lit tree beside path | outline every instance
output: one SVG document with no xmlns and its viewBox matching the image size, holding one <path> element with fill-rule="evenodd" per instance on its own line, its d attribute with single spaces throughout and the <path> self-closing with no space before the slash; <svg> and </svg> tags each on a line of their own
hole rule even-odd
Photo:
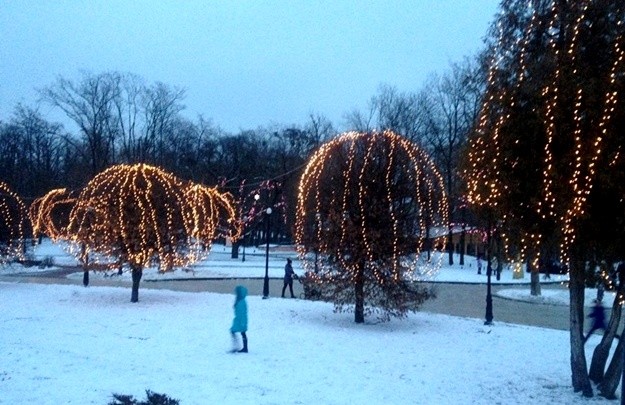
<svg viewBox="0 0 625 405">
<path fill-rule="evenodd" d="M 113 166 L 98 175 L 88 183 L 79 196 L 71 213 L 68 229 L 69 239 L 77 255 L 84 255 L 85 251 L 95 253 L 95 260 L 109 260 L 115 257 L 116 263 L 128 265 L 132 272 L 132 287 L 131 302 L 137 302 L 139 286 L 144 268 L 158 262 L 160 271 L 167 271 L 176 266 L 184 265 L 208 255 L 207 249 L 219 228 L 216 216 L 212 211 L 229 205 L 229 199 L 216 196 L 211 189 L 184 182 L 173 175 L 153 166 L 142 164 Z M 230 208 L 226 207 L 226 212 L 235 212 Z"/>
<path fill-rule="evenodd" d="M 296 243 L 307 270 L 306 283 L 323 292 L 323 296 L 333 301 L 338 311 L 354 306 L 355 322 L 362 323 L 366 314 L 377 312 L 384 318 L 405 316 L 406 312 L 416 310 L 421 303 L 432 296 L 431 291 L 414 281 L 427 279 L 438 267 L 420 254 L 426 249 L 434 228 L 446 226 L 447 200 L 441 175 L 427 155 L 413 143 L 389 131 L 364 133 L 350 132 L 322 145 L 310 159 L 300 180 L 296 224 Z"/>
<path fill-rule="evenodd" d="M 501 11 L 493 27 L 487 88 L 475 133 L 470 140 L 464 174 L 468 184 L 468 202 L 475 208 L 488 211 L 503 232 L 511 259 L 527 263 L 533 274 L 533 285 L 538 279 L 538 265 L 557 257 L 568 266 L 570 279 L 571 363 L 573 388 L 587 396 L 594 395 L 588 374 L 583 341 L 584 328 L 584 292 L 588 273 L 594 273 L 593 261 L 602 260 L 611 263 L 624 260 L 625 189 L 623 185 L 625 112 L 623 100 L 625 69 L 625 1 L 589 0 L 507 0 L 502 2 Z M 595 379 L 603 396 L 612 397 L 617 384 L 607 383 L 621 370 L 611 366 L 603 378 L 606 357 L 596 365 Z M 605 333 L 602 351 L 608 353 L 618 321 Z M 617 353 L 625 349 L 620 340 Z"/>
</svg>

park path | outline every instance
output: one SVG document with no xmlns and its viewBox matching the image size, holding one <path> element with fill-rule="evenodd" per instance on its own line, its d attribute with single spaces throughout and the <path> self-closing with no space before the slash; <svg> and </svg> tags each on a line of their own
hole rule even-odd
<svg viewBox="0 0 625 405">
<path fill-rule="evenodd" d="M 520 285 L 509 286 L 493 285 L 493 305 L 494 323 L 501 322 L 543 327 L 562 330 L 569 330 L 569 306 L 539 304 L 501 298 L 496 295 L 497 291 L 505 288 L 530 289 L 527 285 Z M 436 283 L 434 287 L 438 297 L 424 303 L 420 311 L 471 318 L 483 321 L 485 317 L 486 295 L 486 285 L 481 284 Z M 250 295 L 262 295 L 263 278 L 249 278 L 247 279 L 202 279 L 142 281 L 141 288 L 161 289 L 185 292 L 212 292 L 229 294 L 239 284 L 247 287 Z M 0 281 L 72 285 L 82 285 L 82 280 L 78 278 L 66 278 L 68 274 L 76 271 L 73 267 L 49 272 L 7 275 L 0 276 Z M 91 276 L 89 286 L 99 286 L 130 287 L 130 281 L 115 279 L 105 279 Z M 270 279 L 270 297 L 280 297 L 282 286 L 282 279 Z M 301 284 L 295 281 L 293 290 L 298 298 L 304 293 Z M 566 288 L 558 285 L 551 285 L 547 288 Z"/>
</svg>

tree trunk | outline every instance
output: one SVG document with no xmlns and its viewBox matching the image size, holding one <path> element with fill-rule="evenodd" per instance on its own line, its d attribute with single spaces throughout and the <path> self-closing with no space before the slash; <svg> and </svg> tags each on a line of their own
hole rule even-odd
<svg viewBox="0 0 625 405">
<path fill-rule="evenodd" d="M 615 299 L 612 307 L 611 316 L 601 341 L 594 350 L 588 377 L 597 384 L 601 383 L 604 377 L 604 372 L 614 338 L 618 329 L 622 312 L 622 307 L 619 303 L 619 298 Z M 622 296 L 624 286 L 621 282 L 616 296 L 618 297 Z"/>
<path fill-rule="evenodd" d="M 570 324 L 571 366 L 572 384 L 575 392 L 582 392 L 585 397 L 593 397 L 593 392 L 588 375 L 583 338 L 584 314 L 584 291 L 585 287 L 583 262 L 578 260 L 572 263 L 570 274 Z"/>
<path fill-rule="evenodd" d="M 533 296 L 540 296 L 542 292 L 540 289 L 540 272 L 538 266 L 533 266 L 533 256 L 529 255 L 527 258 L 527 267 L 530 272 L 530 294 Z M 582 328 L 584 325 L 582 322 Z M 582 320 L 584 319 L 582 316 Z"/>
<path fill-rule="evenodd" d="M 620 339 L 618 343 L 613 357 L 602 381 L 598 388 L 600 395 L 609 399 L 616 399 L 615 392 L 619 384 L 623 367 L 623 339 Z"/>
<path fill-rule="evenodd" d="M 138 268 L 132 267 L 132 285 L 131 302 L 135 303 L 139 301 L 139 286 L 142 275 L 142 268 Z"/>
<path fill-rule="evenodd" d="M 466 230 L 464 223 L 462 229 L 460 236 L 460 253 L 459 264 L 464 267 L 465 261 L 464 254 L 465 256 Z"/>
<path fill-rule="evenodd" d="M 232 243 L 231 256 L 232 259 L 238 259 L 238 255 L 240 243 L 240 241 L 237 241 Z"/>
<path fill-rule="evenodd" d="M 533 255 L 528 255 L 527 262 L 527 272 L 530 273 L 530 291 L 532 296 L 540 296 L 541 294 L 540 277 L 539 268 L 532 265 L 533 259 Z M 583 322 L 582 325 L 583 327 Z"/>
<path fill-rule="evenodd" d="M 449 259 L 449 264 L 450 266 L 454 264 L 453 253 L 454 253 L 453 236 L 452 231 L 452 227 L 453 226 L 449 225 L 447 240 L 448 253 Z"/>
<path fill-rule="evenodd" d="M 355 323 L 364 323 L 364 263 L 359 266 L 358 274 L 355 281 Z"/>
<path fill-rule="evenodd" d="M 531 295 L 534 296 L 541 296 L 540 274 L 538 273 L 537 269 L 532 268 L 531 271 L 531 277 L 530 275 L 531 283 Z"/>
<path fill-rule="evenodd" d="M 503 245 L 500 232 L 498 230 L 496 233 L 496 237 L 495 239 L 497 247 L 495 252 L 496 252 L 497 263 L 496 274 L 496 280 L 499 281 L 501 280 L 501 275 L 503 268 L 504 259 L 503 254 Z"/>
</svg>

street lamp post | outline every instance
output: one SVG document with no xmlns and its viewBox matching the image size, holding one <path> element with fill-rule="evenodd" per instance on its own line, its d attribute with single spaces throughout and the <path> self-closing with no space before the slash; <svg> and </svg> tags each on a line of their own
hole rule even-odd
<svg viewBox="0 0 625 405">
<path fill-rule="evenodd" d="M 272 211 L 271 207 L 268 207 L 265 212 L 266 232 L 265 231 L 266 241 L 266 249 L 265 272 L 263 288 L 263 299 L 267 299 L 269 296 L 269 278 L 268 274 L 269 252 L 269 242 L 270 220 L 270 216 Z"/>
</svg>

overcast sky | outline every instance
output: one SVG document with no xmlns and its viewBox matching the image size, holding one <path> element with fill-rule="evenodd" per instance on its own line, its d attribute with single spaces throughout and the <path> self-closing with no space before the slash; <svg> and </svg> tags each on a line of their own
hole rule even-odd
<svg viewBox="0 0 625 405">
<path fill-rule="evenodd" d="M 185 115 L 194 120 L 199 113 L 230 132 L 274 124 L 304 124 L 311 113 L 324 115 L 340 127 L 343 115 L 354 109 L 364 109 L 381 84 L 393 85 L 402 91 L 419 91 L 431 73 L 445 74 L 451 62 L 457 62 L 480 49 L 484 35 L 497 10 L 499 0 L 327 0 L 260 1 L 160 0 L 0 0 L 0 120 L 7 121 L 18 101 L 35 107 L 37 99 L 36 89 L 52 84 L 58 76 L 77 80 L 81 70 L 97 73 L 112 71 L 135 73 L 151 83 L 158 81 L 186 89 Z M 48 119 L 56 119 L 49 106 L 39 108 Z"/>
</svg>

